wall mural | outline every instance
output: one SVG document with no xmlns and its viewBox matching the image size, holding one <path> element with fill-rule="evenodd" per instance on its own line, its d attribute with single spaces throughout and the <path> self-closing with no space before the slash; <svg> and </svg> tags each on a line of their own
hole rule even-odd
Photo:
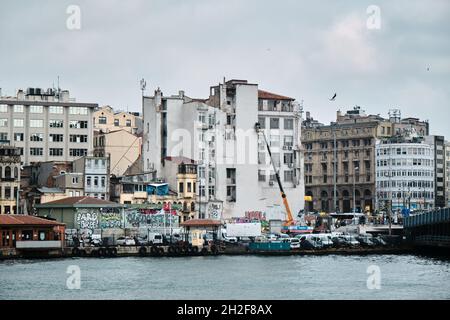
<svg viewBox="0 0 450 320">
<path fill-rule="evenodd" d="M 120 228 L 123 226 L 123 222 L 122 215 L 120 212 L 108 212 L 106 213 L 101 213 L 100 224 L 100 228 L 103 229 L 116 228 Z"/>
<path fill-rule="evenodd" d="M 165 223 L 166 227 L 170 227 L 177 228 L 179 223 L 179 217 L 176 213 L 176 210 L 171 210 L 167 212 L 162 210 L 142 209 L 129 209 L 125 211 L 125 215 L 126 227 L 138 227 L 159 228 L 163 228 Z"/>
<path fill-rule="evenodd" d="M 77 209 L 76 212 L 76 225 L 78 229 L 88 229 L 92 230 L 98 228 L 98 217 L 99 213 L 98 210 L 92 209 Z"/>
<path fill-rule="evenodd" d="M 207 208 L 208 215 L 210 219 L 220 220 L 222 215 L 223 202 L 211 202 L 209 203 L 208 204 L 208 210 Z"/>
</svg>

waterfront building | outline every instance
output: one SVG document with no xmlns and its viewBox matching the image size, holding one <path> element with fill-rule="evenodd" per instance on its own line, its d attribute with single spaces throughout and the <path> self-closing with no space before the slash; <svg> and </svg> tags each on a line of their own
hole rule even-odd
<svg viewBox="0 0 450 320">
<path fill-rule="evenodd" d="M 450 207 L 450 141 L 446 141 L 445 144 L 445 181 L 446 199 L 446 207 Z"/>
<path fill-rule="evenodd" d="M 120 130 L 105 132 L 107 133 L 97 132 L 94 135 L 94 156 L 101 157 L 110 157 L 110 174 L 119 177 L 125 174 L 126 170 L 140 157 L 142 146 L 142 136 L 137 136 L 125 130 L 119 129 Z"/>
<path fill-rule="evenodd" d="M 28 165 L 32 163 L 48 161 L 71 161 L 81 156 L 85 156 L 92 150 L 93 138 L 92 113 L 97 104 L 89 103 L 80 103 L 69 97 L 69 91 L 49 89 L 45 91 L 39 88 L 28 88 L 26 92 L 19 90 L 16 97 L 0 97 L 0 140 L 11 140 L 11 144 L 19 148 L 23 165 Z"/>
<path fill-rule="evenodd" d="M 391 110 L 389 120 L 377 115 L 368 115 L 358 106 L 357 106 L 343 114 L 341 111 L 337 111 L 336 121 L 327 126 L 313 120 L 308 113 L 303 125 L 301 137 L 304 151 L 305 195 L 313 201 L 306 202 L 306 211 L 341 212 L 374 212 L 376 199 L 375 177 L 375 141 L 379 138 L 386 138 L 404 131 L 413 129 L 420 135 L 428 134 L 428 123 L 410 118 L 402 119 L 399 110 Z"/>
<path fill-rule="evenodd" d="M 15 214 L 19 213 L 18 207 L 20 207 L 19 203 L 20 177 L 21 166 L 20 151 L 19 149 L 10 145 L 8 141 L 0 142 L 0 214 Z"/>
<path fill-rule="evenodd" d="M 377 207 L 381 210 L 391 210 L 396 211 L 405 209 L 416 210 L 428 210 L 435 207 L 435 155 L 434 144 L 427 143 L 423 137 L 413 136 L 396 136 L 379 140 L 376 144 L 376 183 Z"/>
<path fill-rule="evenodd" d="M 445 198 L 445 187 L 446 183 L 445 166 L 445 140 L 443 136 L 430 135 L 426 137 L 426 142 L 434 145 L 435 177 L 435 207 L 440 208 L 444 208 L 447 204 Z"/>
<path fill-rule="evenodd" d="M 62 223 L 32 216 L 16 215 L 0 215 L 0 255 L 7 256 L 11 254 L 17 254 L 17 251 L 29 252 L 33 250 L 38 251 L 42 253 L 49 250 L 60 249 L 64 248 L 65 225 Z"/>
<path fill-rule="evenodd" d="M 73 172 L 82 174 L 83 180 L 82 182 L 85 196 L 92 197 L 104 200 L 109 200 L 110 188 L 110 161 L 109 157 L 96 157 L 86 156 L 78 159 L 73 162 Z M 77 179 L 76 176 L 72 176 L 72 179 Z M 75 184 L 81 183 L 78 179 Z"/>
<path fill-rule="evenodd" d="M 69 197 L 54 201 L 36 205 L 37 212 L 39 216 L 50 218 L 65 224 L 67 229 L 90 230 L 91 232 L 102 227 L 109 229 L 119 229 L 124 227 L 123 218 L 123 205 L 113 202 L 91 197 L 83 196 L 81 197 Z"/>
<path fill-rule="evenodd" d="M 126 112 L 124 111 L 114 112 L 113 108 L 109 106 L 104 106 L 96 110 L 93 114 L 93 120 L 94 130 L 99 131 L 103 133 L 107 133 L 120 130 L 123 130 L 132 134 L 139 134 L 142 130 L 142 118 L 139 113 L 134 112 Z"/>
<path fill-rule="evenodd" d="M 258 90 L 258 85 L 249 83 L 245 80 L 230 80 L 210 88 L 210 99 L 193 99 L 186 96 L 182 90 L 175 96 L 164 97 L 160 89 L 156 90 L 154 96 L 143 98 L 144 131 L 143 152 L 143 165 L 145 170 L 155 170 L 159 175 L 163 175 L 166 159 L 170 157 L 186 157 L 192 159 L 198 164 L 196 184 L 198 219 L 229 219 L 235 216 L 244 216 L 247 211 L 265 211 L 270 206 L 283 203 L 272 171 L 271 173 L 269 159 L 254 128 L 256 122 L 261 121 L 273 149 L 276 166 L 279 170 L 289 200 L 294 213 L 303 208 L 303 181 L 301 168 L 300 137 L 300 116 L 298 107 L 294 103 L 294 99 Z M 217 216 L 217 212 L 222 212 L 221 216 Z M 258 154 L 261 158 L 258 164 Z"/>
</svg>

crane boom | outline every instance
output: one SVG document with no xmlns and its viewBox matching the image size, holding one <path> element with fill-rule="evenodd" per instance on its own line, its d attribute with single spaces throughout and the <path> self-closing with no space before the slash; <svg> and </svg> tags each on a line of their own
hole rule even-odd
<svg viewBox="0 0 450 320">
<path fill-rule="evenodd" d="M 290 207 L 280 179 L 278 171 L 275 166 L 275 164 L 273 160 L 271 150 L 269 145 L 265 134 L 261 129 L 260 123 L 256 123 L 255 125 L 255 129 L 258 134 L 261 133 L 264 139 L 265 144 L 269 154 L 272 166 L 274 170 L 276 178 L 281 194 L 282 200 L 286 210 L 287 214 L 287 218 L 285 224 L 285 226 L 289 226 L 294 224 L 294 221 Z"/>
</svg>

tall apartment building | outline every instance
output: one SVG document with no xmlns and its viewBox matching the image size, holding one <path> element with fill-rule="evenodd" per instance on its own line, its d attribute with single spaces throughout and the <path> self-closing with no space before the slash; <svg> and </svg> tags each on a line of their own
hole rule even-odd
<svg viewBox="0 0 450 320">
<path fill-rule="evenodd" d="M 445 144 L 445 176 L 446 174 L 445 180 L 446 200 L 446 207 L 450 207 L 450 141 L 446 141 Z"/>
<path fill-rule="evenodd" d="M 389 137 L 407 130 L 413 131 L 424 135 L 428 134 L 428 123 L 409 119 L 402 119 L 399 110 L 391 110 L 389 120 L 377 115 L 368 115 L 359 107 L 355 107 L 344 114 L 340 111 L 337 112 L 336 122 L 326 125 L 319 124 L 308 116 L 303 123 L 302 132 L 302 142 L 304 150 L 305 186 L 306 195 L 312 197 L 313 201 L 307 203 L 307 211 L 344 212 L 361 212 L 374 210 L 376 201 L 375 174 L 375 145 L 376 139 Z M 334 203 L 336 185 L 336 203 Z M 336 161 L 334 161 L 336 152 Z"/>
<path fill-rule="evenodd" d="M 434 145 L 434 149 L 435 153 L 434 155 L 435 165 L 435 206 L 441 208 L 446 207 L 447 203 L 446 202 L 445 188 L 446 184 L 445 163 L 445 140 L 443 136 L 438 136 L 433 135 L 425 137 L 427 142 Z"/>
<path fill-rule="evenodd" d="M 19 213 L 18 204 L 20 208 L 19 200 L 20 180 L 20 153 L 18 149 L 9 145 L 9 142 L 5 141 L 5 142 L 0 143 L 0 214 L 15 214 Z"/>
<path fill-rule="evenodd" d="M 376 141 L 376 177 L 377 207 L 386 209 L 399 210 L 407 208 L 413 210 L 427 210 L 434 207 L 435 197 L 435 154 L 434 145 L 424 141 L 423 137 L 420 138 L 412 136 L 402 137 L 401 135 Z"/>
<path fill-rule="evenodd" d="M 69 91 L 55 91 L 51 89 L 45 91 L 38 88 L 29 88 L 26 92 L 19 90 L 16 97 L 0 97 L 0 140 L 11 140 L 11 144 L 19 148 L 21 155 L 21 161 L 25 166 L 35 162 L 52 161 L 71 161 L 92 151 L 93 144 L 92 117 L 93 110 L 98 106 L 97 104 L 76 102 L 69 95 Z"/>
<path fill-rule="evenodd" d="M 276 165 L 280 172 L 292 208 L 295 214 L 303 207 L 303 181 L 301 168 L 300 137 L 300 118 L 298 110 L 294 110 L 293 99 L 258 90 L 258 85 L 249 83 L 245 80 L 232 80 L 210 87 L 210 98 L 205 100 L 188 98 L 181 90 L 178 95 L 165 97 L 159 89 L 153 97 L 144 97 L 144 123 L 143 162 L 145 170 L 156 170 L 159 176 L 164 170 L 166 157 L 185 157 L 197 162 L 197 200 L 198 218 L 214 218 L 211 214 L 219 207 L 223 208 L 221 218 L 242 217 L 249 211 L 266 211 L 269 206 L 283 205 L 277 185 L 273 183 L 273 173 L 270 168 L 268 157 L 262 147 L 261 138 L 253 128 L 258 121 L 267 123 L 266 134 L 272 145 Z M 258 163 L 259 149 L 265 156 L 265 162 Z"/>
<path fill-rule="evenodd" d="M 94 129 L 103 133 L 108 133 L 114 131 L 120 130 L 124 130 L 132 134 L 139 134 L 142 130 L 142 117 L 138 113 L 134 112 L 128 112 L 122 111 L 118 112 L 114 112 L 113 108 L 109 106 L 104 106 L 96 110 L 93 114 L 93 121 Z"/>
</svg>

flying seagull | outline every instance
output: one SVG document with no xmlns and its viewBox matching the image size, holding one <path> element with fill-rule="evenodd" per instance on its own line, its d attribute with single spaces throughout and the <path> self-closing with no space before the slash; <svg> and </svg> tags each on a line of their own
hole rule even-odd
<svg viewBox="0 0 450 320">
<path fill-rule="evenodd" d="M 337 96 L 337 93 L 335 93 L 333 97 L 330 99 L 328 100 L 332 101 L 336 101 L 335 100 Z"/>
</svg>

